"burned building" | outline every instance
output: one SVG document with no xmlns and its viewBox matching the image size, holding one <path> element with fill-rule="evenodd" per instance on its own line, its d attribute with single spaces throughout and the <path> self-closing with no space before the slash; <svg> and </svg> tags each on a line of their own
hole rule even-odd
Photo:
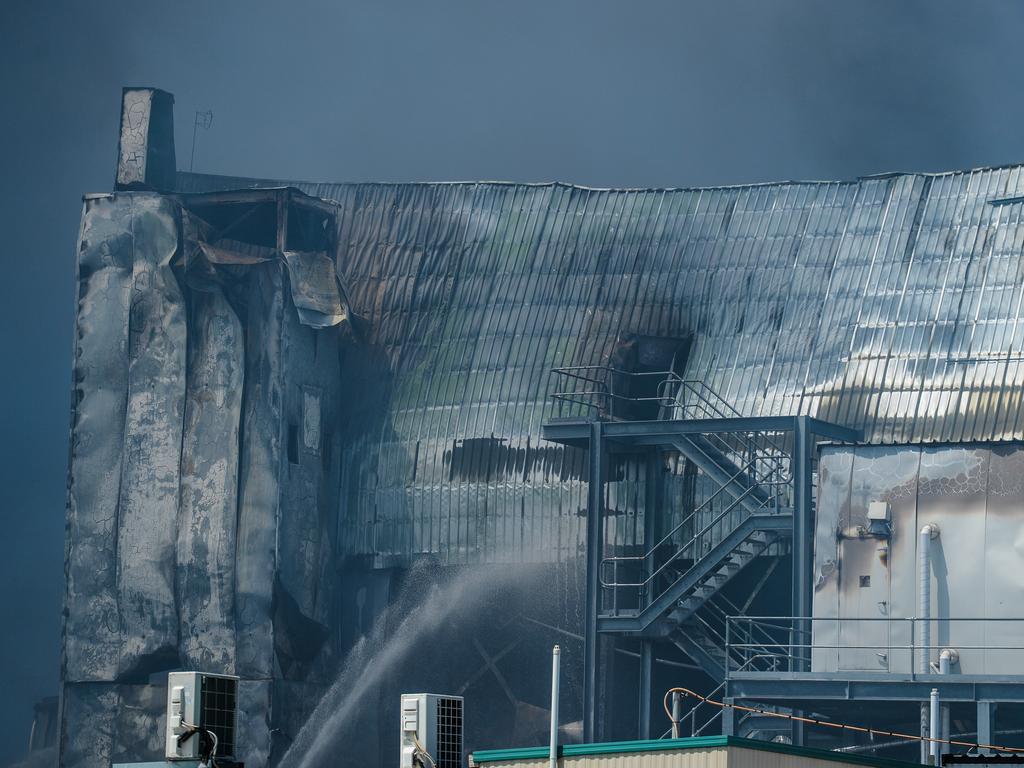
<svg viewBox="0 0 1024 768">
<path fill-rule="evenodd" d="M 239 757 L 252 767 L 277 764 L 353 643 L 385 615 L 414 564 L 429 560 L 435 573 L 512 568 L 539 575 L 550 600 L 516 597 L 480 608 L 488 618 L 471 639 L 450 637 L 449 664 L 430 661 L 437 684 L 467 694 L 467 730 L 478 748 L 535 740 L 544 723 L 545 643 L 569 641 L 567 721 L 581 721 L 582 738 L 659 734 L 650 711 L 662 688 L 681 679 L 728 697 L 792 706 L 840 706 L 828 681 L 890 671 L 861 663 L 818 670 L 813 662 L 835 650 L 828 631 L 801 626 L 738 643 L 725 627 L 732 616 L 833 614 L 848 596 L 838 584 L 838 548 L 902 542 L 924 523 L 923 494 L 950 499 L 968 475 L 976 507 L 999 495 L 1001 531 L 1017 536 L 1024 491 L 990 466 L 1017 462 L 1023 435 L 1024 167 L 704 189 L 607 190 L 560 184 L 465 183 L 321 184 L 175 173 L 169 95 L 133 88 L 125 94 L 117 189 L 85 198 L 79 248 L 61 706 L 61 762 L 67 768 L 158 756 L 166 670 L 194 668 L 240 676 Z M 387 761 L 393 701 L 376 700 L 365 706 L 359 746 L 372 762 Z M 1024 701 L 1012 662 L 995 679 L 969 680 L 951 702 Z M 1003 538 L 997 590 L 1012 595 L 1021 553 Z M 860 643 L 869 661 L 908 643 L 888 631 Z M 877 694 L 915 718 L 919 690 Z M 870 503 L 887 504 L 885 536 L 867 530 Z M 866 589 L 881 585 L 873 564 L 848 575 Z M 871 590 L 855 620 L 893 599 Z M 739 724 L 695 717 L 692 728 L 739 729 Z M 992 635 L 1003 645 L 1023 644 L 1019 626 Z M 1010 616 L 1013 602 L 998 597 L 984 617 Z M 902 467 L 864 488 L 885 460 Z M 781 672 L 806 687 L 778 687 Z"/>
</svg>

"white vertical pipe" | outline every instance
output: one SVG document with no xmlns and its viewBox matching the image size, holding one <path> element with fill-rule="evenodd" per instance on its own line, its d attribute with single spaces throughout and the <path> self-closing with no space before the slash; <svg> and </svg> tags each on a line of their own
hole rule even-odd
<svg viewBox="0 0 1024 768">
<path fill-rule="evenodd" d="M 929 734 L 932 741 L 930 741 L 930 753 L 933 764 L 937 765 L 939 761 L 940 747 L 936 739 L 942 738 L 939 733 L 941 720 L 940 709 L 940 702 L 938 689 L 932 688 L 930 695 L 930 730 Z"/>
<path fill-rule="evenodd" d="M 682 699 L 680 693 L 674 691 L 672 694 L 671 716 L 672 724 L 672 738 L 676 739 L 681 737 L 680 727 L 681 713 L 681 703 Z M 691 721 L 691 729 L 693 722 Z"/>
<path fill-rule="evenodd" d="M 550 768 L 557 768 L 558 742 L 559 702 L 560 668 L 560 646 L 554 645 L 552 653 L 552 672 L 550 726 Z"/>
<path fill-rule="evenodd" d="M 938 528 L 933 524 L 927 524 L 920 529 L 918 548 L 918 589 L 919 593 L 918 622 L 920 630 L 916 635 L 918 648 L 911 650 L 917 653 L 917 672 L 923 675 L 930 673 L 930 648 L 931 642 L 930 609 L 931 600 L 930 591 L 930 541 L 938 532 Z M 921 733 L 926 733 L 926 718 L 931 720 L 931 728 L 934 728 L 935 717 L 929 718 L 929 704 L 921 703 Z M 921 748 L 921 762 L 925 764 L 931 751 L 929 745 L 922 741 Z"/>
<path fill-rule="evenodd" d="M 919 637 L 918 670 L 919 674 L 928 674 L 930 670 L 930 653 L 931 637 L 930 606 L 931 602 L 930 591 L 930 542 L 933 535 L 933 526 L 929 524 L 922 527 L 919 534 L 918 557 L 919 576 L 918 580 L 919 592 L 919 602 L 918 615 L 920 627 Z"/>
</svg>

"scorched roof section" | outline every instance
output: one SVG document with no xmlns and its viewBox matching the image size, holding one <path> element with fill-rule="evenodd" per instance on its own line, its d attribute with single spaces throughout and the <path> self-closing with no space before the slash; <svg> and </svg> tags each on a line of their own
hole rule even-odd
<svg viewBox="0 0 1024 768">
<path fill-rule="evenodd" d="M 1019 393 L 1024 385 L 1024 329 L 1021 325 L 1024 239 L 1021 166 L 932 175 L 888 175 L 847 182 L 796 182 L 702 189 L 597 190 L 560 184 L 533 185 L 496 183 L 324 184 L 292 183 L 306 193 L 336 202 L 339 208 L 338 263 L 356 312 L 368 320 L 372 340 L 387 350 L 397 379 L 391 406 L 398 434 L 412 439 L 534 432 L 551 411 L 547 396 L 551 367 L 605 362 L 617 340 L 632 334 L 693 339 L 683 375 L 706 383 L 747 415 L 807 414 L 863 430 L 869 443 L 945 442 L 1024 439 Z M 179 173 L 179 190 L 193 192 L 281 183 Z"/>
</svg>

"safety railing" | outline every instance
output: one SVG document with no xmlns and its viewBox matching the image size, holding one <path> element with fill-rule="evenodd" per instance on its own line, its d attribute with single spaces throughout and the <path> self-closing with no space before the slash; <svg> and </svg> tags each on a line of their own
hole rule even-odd
<svg viewBox="0 0 1024 768">
<path fill-rule="evenodd" d="M 635 592 L 621 602 L 641 606 L 657 599 L 670 585 L 696 566 L 701 557 L 717 543 L 723 540 L 744 521 L 757 512 L 770 514 L 778 511 L 780 498 L 791 488 L 792 479 L 769 475 L 757 476 L 716 511 L 713 506 L 729 489 L 729 483 L 720 484 L 712 494 L 686 514 L 643 554 L 603 556 L 599 575 L 602 587 L 609 590 L 628 590 Z M 743 503 L 752 497 L 758 488 L 769 492 L 754 504 L 755 510 Z M 747 464 L 737 468 L 730 481 L 745 477 L 751 465 Z M 639 577 L 632 580 L 620 574 L 625 569 L 639 571 Z"/>
<path fill-rule="evenodd" d="M 834 672 L 866 671 L 895 672 L 915 677 L 923 666 L 935 673 L 940 672 L 943 651 L 949 651 L 946 657 L 964 673 L 981 674 L 1024 668 L 1024 617 L 929 617 L 757 617 L 732 615 L 727 618 L 724 635 L 728 673 L 785 671 Z M 771 664 L 753 668 L 746 663 L 750 659 L 774 659 Z"/>
<path fill-rule="evenodd" d="M 556 402 L 556 418 L 585 417 L 614 420 L 648 420 L 669 419 L 697 421 L 715 419 L 739 419 L 743 414 L 704 381 L 685 379 L 673 371 L 629 371 L 603 365 L 590 365 L 555 368 L 556 390 L 550 397 Z M 728 430 L 701 434 L 711 447 L 746 467 L 751 474 L 777 474 L 788 478 L 790 471 L 789 454 L 782 440 L 772 433 Z"/>
</svg>

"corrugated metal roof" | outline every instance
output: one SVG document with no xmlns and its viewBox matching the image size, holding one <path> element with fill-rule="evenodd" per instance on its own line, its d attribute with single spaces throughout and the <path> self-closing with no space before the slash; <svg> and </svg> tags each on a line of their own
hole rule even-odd
<svg viewBox="0 0 1024 768">
<path fill-rule="evenodd" d="M 550 368 L 602 362 L 620 337 L 633 334 L 694 338 L 684 376 L 705 381 L 746 415 L 804 414 L 863 429 L 870 443 L 915 443 L 1022 439 L 1024 232 L 1021 201 L 992 205 L 1024 193 L 1020 166 L 932 176 L 898 175 L 832 183 L 792 183 L 709 189 L 597 190 L 559 184 L 296 184 L 305 192 L 336 201 L 339 207 L 339 266 L 354 309 L 367 319 L 367 346 L 347 358 L 350 370 L 373 370 L 381 417 L 346 449 L 350 528 L 342 539 L 364 553 L 440 552 L 453 562 L 493 557 L 503 551 L 547 559 L 552 549 L 564 554 L 581 546 L 578 510 L 585 507 L 584 463 L 570 451 L 540 443 L 540 424 L 552 414 Z M 612 489 L 617 525 L 628 525 L 640 484 L 624 476 Z M 251 180 L 180 174 L 181 191 L 247 186 Z"/>
</svg>

